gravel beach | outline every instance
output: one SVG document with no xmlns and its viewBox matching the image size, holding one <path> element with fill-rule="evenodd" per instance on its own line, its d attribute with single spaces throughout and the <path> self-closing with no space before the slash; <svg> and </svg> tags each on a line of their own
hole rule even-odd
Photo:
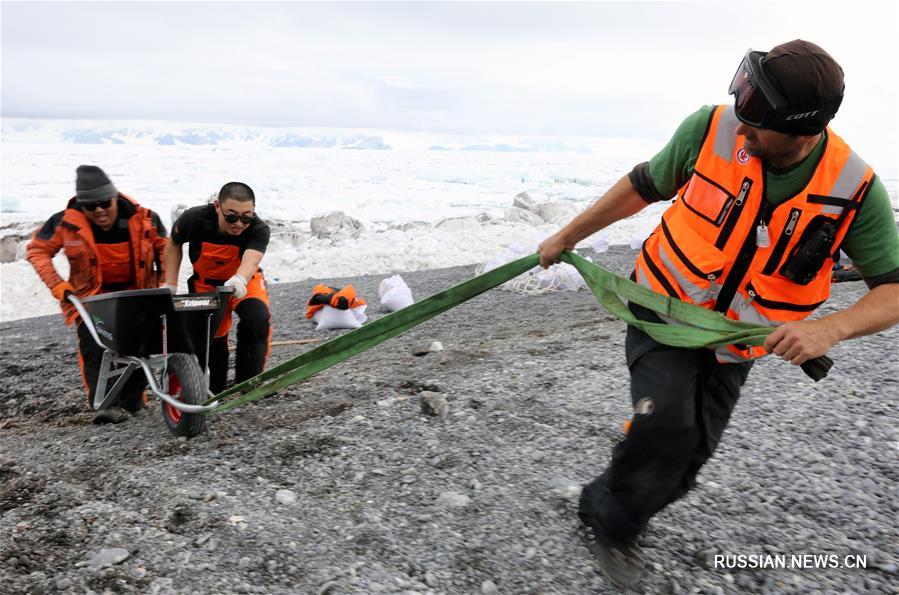
<svg viewBox="0 0 899 595">
<path fill-rule="evenodd" d="M 631 411 L 623 346 L 625 325 L 602 310 L 588 290 L 527 296 L 496 289 L 277 395 L 208 419 L 205 434 L 190 440 L 173 438 L 165 428 L 157 403 L 148 412 L 117 425 L 92 425 L 76 363 L 74 334 L 57 315 L 0 324 L 0 593 L 434 593 L 616 593 L 600 573 L 587 548 L 576 514 L 579 487 L 601 473 Z M 635 591 L 650 593 L 899 593 L 899 497 L 899 329 L 840 344 L 830 352 L 836 365 L 819 384 L 779 359 L 765 358 L 754 367 L 717 453 L 701 472 L 699 488 L 655 517 L 643 541 L 647 572 Z M 306 300 L 317 281 L 340 287 L 351 282 L 379 317 L 377 286 L 385 275 L 271 285 L 275 341 L 334 337 L 341 331 L 318 331 L 303 316 Z M 472 277 L 474 265 L 402 274 L 418 300 Z M 866 291 L 863 282 L 837 284 L 819 315 L 849 306 Z M 622 275 L 631 269 L 636 251 L 617 246 L 593 259 Z M 272 347 L 272 365 L 292 358 L 315 344 Z M 745 556 L 742 567 L 715 567 L 715 556 Z M 415 346 L 440 341 L 444 349 L 415 357 Z M 445 408 L 443 416 L 422 413 L 424 397 Z M 784 554 L 787 568 L 751 567 L 776 560 Z M 825 559 L 792 560 L 803 555 L 833 556 Z"/>
</svg>

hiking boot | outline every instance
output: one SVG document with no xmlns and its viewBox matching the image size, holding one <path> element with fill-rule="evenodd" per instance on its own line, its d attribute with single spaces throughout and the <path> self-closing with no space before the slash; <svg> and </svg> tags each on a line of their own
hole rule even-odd
<svg viewBox="0 0 899 595">
<path fill-rule="evenodd" d="M 126 421 L 129 417 L 128 413 L 122 408 L 117 406 L 113 406 L 108 408 L 97 411 L 93 419 L 93 424 L 102 424 L 111 423 L 116 424 Z"/>
<path fill-rule="evenodd" d="M 643 562 L 640 549 L 636 545 L 624 546 L 608 546 L 592 539 L 588 547 L 596 559 L 603 573 L 613 585 L 621 589 L 626 590 L 638 580 L 642 572 Z"/>
<path fill-rule="evenodd" d="M 128 399 L 124 399 L 119 402 L 120 407 L 129 413 L 133 416 L 139 416 L 148 408 L 146 391 L 142 391 L 142 392 Z"/>
</svg>

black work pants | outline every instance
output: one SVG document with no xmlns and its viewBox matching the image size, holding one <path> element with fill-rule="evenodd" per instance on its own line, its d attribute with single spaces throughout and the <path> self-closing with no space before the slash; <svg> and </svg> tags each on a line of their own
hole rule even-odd
<svg viewBox="0 0 899 595">
<path fill-rule="evenodd" d="M 93 410 L 93 403 L 98 381 L 104 349 L 96 343 L 85 324 L 79 319 L 77 323 L 78 347 L 79 351 L 78 356 L 82 377 L 88 396 L 88 407 Z M 118 397 L 117 404 L 130 411 L 141 408 L 143 401 L 143 390 L 147 387 L 147 382 L 144 372 L 140 369 L 136 369 L 128 379 Z M 107 380 L 106 392 L 108 392 L 118 377 Z"/>
<path fill-rule="evenodd" d="M 630 545 L 636 541 L 654 514 L 684 495 L 694 486 L 697 473 L 714 452 L 735 405 L 753 362 L 721 365 L 711 350 L 675 348 L 659 344 L 646 334 L 632 326 L 627 326 L 626 353 L 631 379 L 631 397 L 635 412 L 627 437 L 614 447 L 611 462 L 605 472 L 584 488 L 580 497 L 579 515 L 584 523 L 593 529 L 597 539 L 610 546 Z"/>
<path fill-rule="evenodd" d="M 258 299 L 250 298 L 241 301 L 234 309 L 239 318 L 237 326 L 237 340 L 235 360 L 235 382 L 240 383 L 262 372 L 270 350 L 270 312 L 265 303 Z M 229 354 L 228 335 L 212 339 L 210 346 L 209 362 L 210 378 L 210 390 L 216 394 L 224 390 L 227 384 L 228 362 Z"/>
</svg>

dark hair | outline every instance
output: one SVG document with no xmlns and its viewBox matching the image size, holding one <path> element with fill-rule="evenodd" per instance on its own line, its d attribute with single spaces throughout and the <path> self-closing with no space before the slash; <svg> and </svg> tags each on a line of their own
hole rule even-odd
<svg viewBox="0 0 899 595">
<path fill-rule="evenodd" d="M 242 202 L 251 201 L 255 206 L 255 195 L 252 189 L 247 184 L 240 182 L 229 182 L 222 187 L 218 195 L 218 199 L 220 202 L 229 198 Z"/>
</svg>

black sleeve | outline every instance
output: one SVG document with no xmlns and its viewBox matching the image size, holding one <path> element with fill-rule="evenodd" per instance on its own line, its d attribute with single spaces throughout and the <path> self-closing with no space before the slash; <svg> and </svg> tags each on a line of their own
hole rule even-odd
<svg viewBox="0 0 899 595">
<path fill-rule="evenodd" d="M 264 222 L 257 220 L 248 232 L 247 242 L 244 249 L 251 249 L 264 253 L 270 240 L 270 227 Z"/>
<path fill-rule="evenodd" d="M 662 195 L 656 187 L 649 172 L 649 162 L 644 162 L 636 165 L 629 173 L 628 176 L 634 188 L 644 201 L 651 203 L 666 200 L 670 199 Z"/>
<path fill-rule="evenodd" d="M 38 231 L 36 236 L 40 239 L 45 240 L 50 240 L 53 236 L 57 227 L 58 227 L 66 211 L 60 211 L 50 217 Z"/>
<path fill-rule="evenodd" d="M 171 239 L 176 244 L 181 245 L 188 241 L 194 221 L 197 219 L 196 208 L 192 208 L 184 211 L 173 224 Z"/>
<path fill-rule="evenodd" d="M 899 269 L 894 270 L 871 278 L 863 277 L 870 290 L 877 286 L 892 283 L 899 283 Z"/>
<path fill-rule="evenodd" d="M 159 216 L 155 211 L 151 211 L 151 220 L 157 231 L 158 237 L 163 238 L 167 237 L 167 231 Z"/>
</svg>

